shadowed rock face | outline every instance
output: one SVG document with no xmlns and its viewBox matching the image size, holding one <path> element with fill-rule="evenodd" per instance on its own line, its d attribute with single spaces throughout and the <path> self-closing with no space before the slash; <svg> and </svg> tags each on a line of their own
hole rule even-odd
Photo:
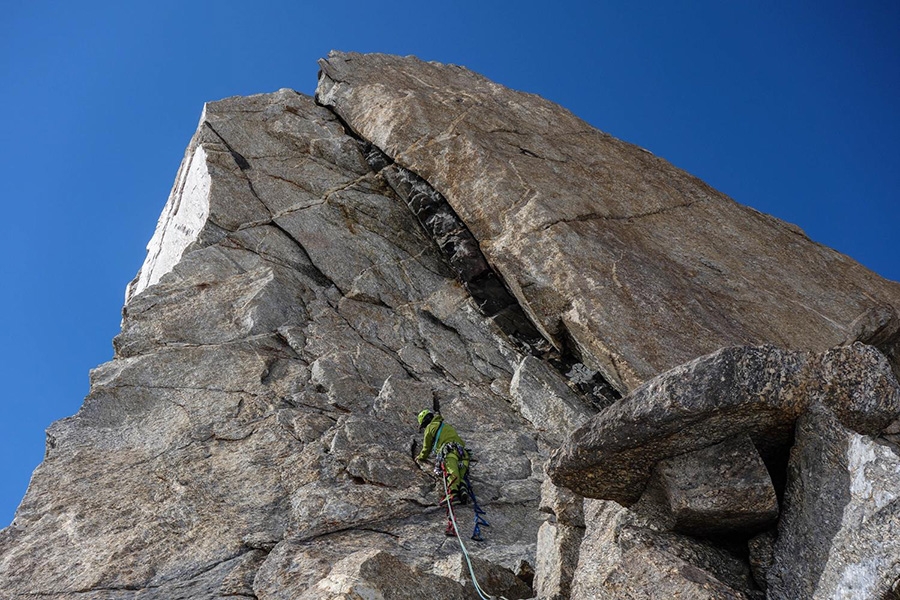
<svg viewBox="0 0 900 600">
<path fill-rule="evenodd" d="M 289 90 L 210 103 L 204 109 L 139 273 L 128 289 L 114 359 L 91 373 L 91 390 L 79 413 L 49 427 L 46 452 L 12 525 L 0 532 L 0 598 L 135 600 L 251 598 L 472 598 L 477 595 L 455 539 L 443 537 L 445 517 L 430 468 L 416 466 L 416 414 L 436 401 L 477 458 L 470 475 L 489 522 L 484 543 L 468 542 L 477 579 L 487 593 L 513 598 L 643 598 L 651 594 L 760 599 L 765 581 L 786 598 L 806 584 L 791 580 L 793 548 L 810 540 L 815 549 L 795 571 L 816 574 L 820 590 L 849 589 L 841 574 L 872 558 L 866 589 L 885 590 L 897 580 L 895 545 L 876 543 L 877 522 L 893 523 L 893 435 L 900 431 L 896 386 L 887 363 L 898 355 L 898 287 L 808 239 L 795 228 L 737 204 L 648 152 L 609 137 L 545 100 L 504 88 L 462 68 L 396 57 L 336 53 L 322 63 L 318 102 Z M 745 539 L 772 516 L 724 524 L 731 539 L 706 539 L 727 520 L 688 502 L 694 522 L 678 525 L 671 497 L 682 473 L 667 473 L 670 496 L 654 472 L 686 461 L 711 478 L 725 472 L 710 447 L 746 435 L 736 452 L 764 488 L 757 450 L 786 501 L 775 544 L 766 532 L 747 551 Z M 830 433 L 822 447 L 848 460 L 817 460 L 810 406 L 825 410 Z M 831 472 L 851 514 L 807 492 Z M 815 540 L 808 518 L 820 509 L 834 524 Z M 801 414 L 805 428 L 785 470 L 795 422 Z M 738 477 L 715 489 L 714 498 L 733 498 Z M 470 506 L 457 511 L 464 532 L 472 526 Z M 631 504 L 581 498 L 580 492 Z M 867 537 L 849 535 L 857 524 Z"/>
<path fill-rule="evenodd" d="M 797 598 L 891 598 L 890 592 L 900 576 L 897 566 L 900 550 L 900 449 L 877 438 L 860 435 L 845 427 L 832 415 L 823 410 L 813 410 L 798 422 L 796 444 L 791 452 L 789 484 L 785 494 L 785 513 L 779 525 L 774 564 L 767 574 L 769 597 L 777 600 Z"/>
<path fill-rule="evenodd" d="M 776 493 L 766 467 L 750 439 L 745 436 L 739 436 L 711 447 L 663 461 L 656 466 L 664 489 L 668 507 L 675 521 L 674 529 L 682 532 L 702 535 L 712 533 L 762 529 L 773 524 L 779 514 Z"/>
</svg>

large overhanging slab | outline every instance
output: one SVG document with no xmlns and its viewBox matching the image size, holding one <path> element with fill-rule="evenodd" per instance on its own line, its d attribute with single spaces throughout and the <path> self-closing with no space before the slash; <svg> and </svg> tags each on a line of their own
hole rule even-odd
<svg viewBox="0 0 900 600">
<path fill-rule="evenodd" d="M 566 110 L 535 95 L 507 89 L 461 67 L 379 54 L 332 53 L 321 64 L 317 101 L 333 108 L 356 133 L 375 144 L 402 166 L 411 169 L 442 193 L 472 231 L 486 256 L 545 335 L 557 345 L 571 344 L 623 394 L 659 373 L 727 345 L 772 343 L 782 347 L 820 351 L 851 338 L 864 339 L 874 331 L 856 331 L 860 316 L 900 306 L 900 285 L 880 278 L 851 259 L 812 241 L 799 228 L 741 205 L 651 153 L 598 131 Z"/>
</svg>

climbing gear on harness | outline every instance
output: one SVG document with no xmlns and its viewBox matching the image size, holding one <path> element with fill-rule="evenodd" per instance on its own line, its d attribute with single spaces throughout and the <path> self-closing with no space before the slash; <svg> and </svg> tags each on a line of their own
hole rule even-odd
<svg viewBox="0 0 900 600">
<path fill-rule="evenodd" d="M 486 593 L 481 587 L 475 575 L 469 554 L 461 537 L 459 531 L 451 503 L 447 501 L 448 521 L 448 525 L 445 531 L 445 535 L 455 535 L 459 543 L 464 558 L 467 564 L 473 586 L 480 600 L 509 600 L 502 596 L 493 596 Z M 445 498 L 449 498 L 450 494 L 448 483 L 448 475 L 445 469 L 443 475 L 443 479 Z M 480 508 L 476 510 L 476 529 L 479 534 L 479 538 L 475 538 L 475 532 L 473 532 L 473 539 L 480 541 L 479 512 L 483 515 L 484 513 Z M 471 494 L 471 484 L 466 475 L 466 482 Z M 481 525 L 490 526 L 487 522 L 481 519 Z M 473 505 L 477 508 L 477 503 L 474 499 L 474 494 L 472 494 L 473 500 Z"/>
<path fill-rule="evenodd" d="M 466 500 L 466 491 L 462 484 L 470 464 L 470 454 L 460 442 L 446 442 L 436 451 L 437 459 L 434 470 L 435 476 L 442 477 L 445 470 L 448 474 L 452 501 L 458 504 L 464 504 Z M 435 437 L 440 436 L 440 427 Z"/>
<path fill-rule="evenodd" d="M 455 505 L 464 504 L 471 499 L 474 513 L 474 524 L 471 539 L 478 541 L 484 541 L 481 532 L 481 526 L 490 526 L 489 522 L 484 518 L 486 513 L 480 506 L 477 501 L 468 473 L 467 472 L 459 489 L 455 494 L 451 489 L 452 482 L 452 476 L 442 461 L 439 466 L 446 493 L 439 504 L 447 504 L 449 511 L 449 504 Z"/>
</svg>

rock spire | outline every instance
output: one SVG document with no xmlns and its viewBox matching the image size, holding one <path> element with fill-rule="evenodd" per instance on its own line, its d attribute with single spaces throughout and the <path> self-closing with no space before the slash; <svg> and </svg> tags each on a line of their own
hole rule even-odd
<svg viewBox="0 0 900 600">
<path fill-rule="evenodd" d="M 315 99 L 287 90 L 206 104 L 139 272 L 128 288 L 114 359 L 91 372 L 91 391 L 78 413 L 49 427 L 46 454 L 10 527 L 0 531 L 0 598 L 73 600 L 404 598 L 479 598 L 471 574 L 488 594 L 510 598 L 893 598 L 900 592 L 900 489 L 897 485 L 900 424 L 900 287 L 806 237 L 800 229 L 736 203 L 658 157 L 602 133 L 548 100 L 502 87 L 464 68 L 399 57 L 334 52 L 323 60 Z M 473 453 L 472 481 L 489 520 L 484 542 L 466 541 L 473 556 L 471 573 L 454 538 L 443 536 L 445 518 L 433 473 L 412 461 L 420 440 L 414 416 L 436 400 Z M 465 528 L 471 527 L 471 507 L 457 509 Z"/>
</svg>

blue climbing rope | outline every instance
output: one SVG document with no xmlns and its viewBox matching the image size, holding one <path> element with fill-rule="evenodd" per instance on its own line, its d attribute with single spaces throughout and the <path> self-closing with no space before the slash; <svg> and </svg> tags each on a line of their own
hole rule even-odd
<svg viewBox="0 0 900 600">
<path fill-rule="evenodd" d="M 489 527 L 490 525 L 488 521 L 484 518 L 486 513 L 479 505 L 470 480 L 468 470 L 464 477 L 464 481 L 467 491 L 472 503 L 474 514 L 474 525 L 471 539 L 478 541 L 483 541 L 483 538 L 481 534 L 481 526 Z"/>
</svg>

